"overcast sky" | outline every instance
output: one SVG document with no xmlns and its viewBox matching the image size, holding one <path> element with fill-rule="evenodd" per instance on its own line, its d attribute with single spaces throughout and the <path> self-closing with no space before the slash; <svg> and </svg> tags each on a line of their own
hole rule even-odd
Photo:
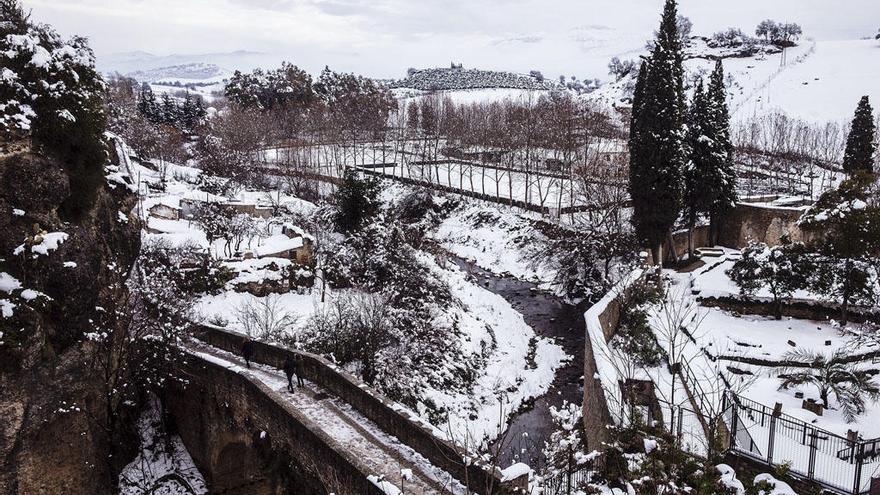
<svg viewBox="0 0 880 495">
<path fill-rule="evenodd" d="M 537 68 L 552 78 L 562 73 L 582 77 L 604 77 L 604 66 L 611 56 L 632 54 L 658 25 L 663 0 L 164 0 L 23 0 L 37 20 L 53 24 L 63 35 L 78 34 L 87 36 L 100 59 L 119 52 L 144 51 L 159 55 L 222 52 L 244 50 L 265 53 L 264 62 L 285 59 L 314 72 L 327 64 L 337 70 L 352 71 L 375 77 L 402 76 L 407 67 L 446 66 L 451 60 L 472 67 L 526 71 Z M 800 22 L 806 34 L 819 39 L 852 39 L 872 35 L 880 26 L 880 0 L 680 0 L 680 12 L 693 20 L 695 34 L 708 34 L 724 27 L 737 26 L 751 32 L 759 20 L 770 18 Z"/>
</svg>

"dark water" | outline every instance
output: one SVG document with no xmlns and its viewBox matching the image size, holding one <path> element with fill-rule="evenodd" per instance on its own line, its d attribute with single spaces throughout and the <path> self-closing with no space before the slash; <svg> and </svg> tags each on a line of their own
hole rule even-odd
<svg viewBox="0 0 880 495">
<path fill-rule="evenodd" d="M 560 407 L 565 402 L 581 404 L 583 392 L 583 357 L 585 341 L 583 310 L 575 306 L 566 303 L 556 296 L 536 290 L 535 285 L 510 277 L 498 276 L 467 263 L 463 260 L 453 257 L 457 264 L 477 277 L 481 286 L 503 297 L 519 312 L 538 335 L 553 338 L 573 358 L 560 367 L 548 392 L 523 405 L 521 409 L 512 415 L 506 435 L 493 447 L 493 451 L 500 449 L 499 465 L 503 468 L 515 462 L 523 462 L 537 470 L 544 468 L 545 461 L 542 451 L 545 443 L 554 430 L 554 423 L 549 411 L 550 406 Z"/>
</svg>

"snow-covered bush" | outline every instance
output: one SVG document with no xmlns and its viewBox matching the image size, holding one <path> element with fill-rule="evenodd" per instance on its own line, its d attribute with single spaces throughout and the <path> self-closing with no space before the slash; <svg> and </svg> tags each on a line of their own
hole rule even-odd
<svg viewBox="0 0 880 495">
<path fill-rule="evenodd" d="M 782 303 L 790 298 L 795 291 L 806 286 L 811 264 L 811 257 L 802 243 L 786 242 L 778 246 L 770 247 L 763 243 L 753 243 L 742 251 L 742 257 L 726 272 L 744 295 L 753 295 L 758 291 L 766 288 L 772 296 L 777 320 L 782 318 L 781 307 Z"/>
<path fill-rule="evenodd" d="M 701 460 L 690 455 L 682 449 L 677 439 L 661 428 L 640 426 L 638 422 L 631 426 L 612 430 L 612 439 L 602 454 L 601 469 L 596 473 L 608 486 L 625 489 L 629 493 L 649 495 L 663 494 L 716 495 L 740 495 L 729 474 L 724 480 L 720 470 L 715 467 L 716 459 Z"/>
<path fill-rule="evenodd" d="M 841 184 L 837 189 L 825 193 L 801 219 L 799 225 L 816 238 L 811 245 L 821 254 L 810 279 L 810 289 L 841 305 L 841 319 L 846 322 L 849 305 L 875 306 L 880 298 L 880 275 L 877 261 L 880 256 L 880 182 L 872 174 L 861 172 Z"/>
<path fill-rule="evenodd" d="M 297 323 L 297 317 L 284 308 L 280 298 L 277 294 L 270 294 L 265 297 L 251 298 L 246 299 L 236 310 L 236 319 L 238 323 L 248 336 L 265 341 L 275 342 L 284 339 L 293 329 Z"/>
<path fill-rule="evenodd" d="M 661 302 L 664 297 L 661 285 L 646 282 L 632 286 L 626 295 L 620 311 L 619 326 L 617 332 L 610 342 L 611 345 L 627 354 L 637 366 L 652 367 L 659 366 L 663 359 L 662 351 L 658 345 L 654 336 L 648 316 L 647 309 L 652 305 Z"/>
</svg>

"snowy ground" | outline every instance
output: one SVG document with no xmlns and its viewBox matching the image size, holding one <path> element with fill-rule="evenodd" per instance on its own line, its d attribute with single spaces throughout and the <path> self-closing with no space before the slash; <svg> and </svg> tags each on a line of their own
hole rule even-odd
<svg viewBox="0 0 880 495">
<path fill-rule="evenodd" d="M 140 444 L 137 457 L 122 470 L 119 482 L 119 493 L 123 495 L 141 495 L 145 494 L 168 495 L 199 495 L 209 493 L 205 481 L 178 435 L 169 435 L 162 431 L 159 406 L 156 400 L 152 400 L 149 407 L 143 412 L 137 424 L 140 436 Z"/>
<path fill-rule="evenodd" d="M 864 438 L 880 438 L 880 425 L 872 419 L 880 413 L 880 403 L 867 401 L 868 410 L 853 423 L 847 423 L 841 412 L 835 409 L 826 410 L 821 417 L 801 408 L 802 399 L 794 398 L 795 392 L 803 392 L 805 398 L 818 399 L 817 389 L 805 386 L 784 390 L 778 390 L 780 382 L 778 375 L 783 370 L 773 367 L 748 365 L 725 359 L 725 357 L 748 357 L 770 360 L 781 360 L 787 352 L 801 348 L 831 356 L 837 350 L 852 351 L 850 339 L 840 334 L 838 326 L 832 322 L 785 318 L 781 320 L 753 315 L 736 315 L 717 308 L 699 307 L 695 319 L 689 327 L 700 348 L 691 344 L 687 345 L 686 352 L 695 357 L 691 367 L 695 374 L 708 380 L 720 370 L 736 386 L 737 382 L 744 381 L 739 394 L 772 408 L 776 402 L 781 402 L 785 413 L 843 436 L 851 429 L 858 430 Z M 704 273 L 700 271 L 684 274 L 668 271 L 672 284 L 670 293 L 678 297 L 685 297 L 695 302 L 692 288 L 700 288 L 700 295 L 729 293 L 732 284 L 723 273 L 723 264 Z M 731 372 L 730 367 L 753 373 L 752 377 L 744 377 Z M 717 363 L 698 356 L 704 355 L 700 347 L 712 356 L 721 358 Z M 658 311 L 655 315 L 655 328 L 664 316 Z M 660 331 L 657 336 L 663 341 L 663 335 Z"/>
<path fill-rule="evenodd" d="M 495 346 L 484 369 L 477 380 L 471 396 L 452 395 L 439 390 L 430 395 L 433 400 L 457 412 L 443 428 L 453 432 L 453 437 L 462 436 L 466 430 L 475 439 L 494 438 L 502 433 L 511 414 L 517 411 L 526 400 L 546 393 L 554 379 L 556 369 L 569 357 L 558 344 L 536 335 L 520 313 L 513 309 L 505 299 L 479 286 L 454 264 L 449 262 L 442 265 L 434 264 L 431 269 L 450 286 L 453 296 L 463 304 L 459 310 L 444 317 L 449 318 L 445 325 L 456 324 L 465 331 L 466 351 L 479 354 L 488 344 Z"/>
<path fill-rule="evenodd" d="M 470 394 L 453 393 L 443 390 L 429 390 L 425 396 L 452 412 L 447 424 L 435 425 L 456 435 L 468 435 L 477 441 L 496 437 L 509 416 L 527 400 L 545 393 L 553 381 L 555 370 L 568 358 L 560 346 L 547 339 L 539 338 L 507 301 L 483 288 L 452 263 L 425 254 L 418 259 L 451 288 L 456 304 L 434 308 L 434 323 L 441 328 L 457 328 L 463 332 L 461 344 L 467 354 L 481 354 L 490 349 L 487 365 L 480 373 Z M 268 269 L 272 264 L 279 268 L 291 262 L 277 257 L 257 260 L 225 260 L 224 265 L 236 272 L 236 276 L 219 294 L 202 296 L 194 303 L 194 315 L 206 321 L 224 321 L 231 330 L 243 330 L 238 321 L 239 309 L 250 303 L 271 298 L 281 311 L 295 321 L 288 331 L 293 337 L 308 324 L 310 316 L 338 297 L 345 297 L 350 290 L 328 291 L 322 304 L 320 291 L 316 288 L 262 297 L 235 290 L 236 284 L 277 279 L 280 272 Z M 145 186 L 141 187 L 142 199 L 139 208 L 152 232 L 144 232 L 144 239 L 164 239 L 176 245 L 192 243 L 207 249 L 217 258 L 224 259 L 224 241 L 218 240 L 209 245 L 203 232 L 189 220 L 169 220 L 148 216 L 149 207 L 160 203 L 177 207 L 184 198 L 204 199 L 213 196 L 194 185 L 199 170 L 170 164 L 165 192 L 148 194 Z M 270 244 L 281 228 L 281 223 L 268 220 L 265 232 L 244 245 L 255 250 Z M 546 274 L 526 267 L 525 260 L 509 263 L 506 268 L 529 280 Z M 315 208 L 313 204 L 282 193 L 279 201 L 292 209 L 305 212 Z M 235 195 L 236 200 L 258 203 L 266 200 L 267 191 L 242 191 Z M 158 173 L 135 163 L 134 167 L 141 181 L 158 182 Z M 497 259 L 508 257 L 515 249 L 511 248 L 496 252 Z M 492 230 L 488 227 L 482 232 L 486 237 L 483 242 L 492 243 Z M 524 222 L 511 213 L 511 222 Z"/>
<path fill-rule="evenodd" d="M 511 275 L 521 280 L 537 283 L 542 289 L 550 288 L 554 275 L 553 271 L 542 265 L 536 263 L 527 248 L 545 237 L 534 228 L 533 224 L 540 216 L 533 213 L 465 198 L 460 205 L 447 216 L 432 234 L 433 239 L 439 243 L 447 250 L 460 257 L 474 262 L 477 266 L 499 275 Z"/>
<path fill-rule="evenodd" d="M 867 399 L 865 412 L 849 424 L 832 394 L 830 407 L 820 416 L 802 408 L 802 400 L 811 398 L 818 400 L 818 390 L 811 386 L 799 386 L 786 390 L 779 390 L 781 367 L 749 365 L 733 360 L 739 356 L 775 360 L 796 347 L 809 349 L 828 355 L 839 349 L 851 349 L 849 341 L 830 323 L 787 318 L 782 320 L 762 317 L 737 315 L 714 308 L 701 307 L 691 289 L 696 286 L 712 287 L 712 280 L 701 280 L 700 272 L 682 273 L 667 270 L 663 273 L 669 280 L 665 307 L 658 305 L 649 310 L 650 321 L 661 348 L 680 357 L 675 360 L 682 364 L 688 387 L 704 414 L 721 414 L 725 387 L 718 374 L 723 376 L 740 397 L 764 406 L 767 415 L 749 415 L 740 409 L 738 443 L 748 449 L 748 439 L 754 442 L 753 455 L 766 457 L 769 447 L 769 413 L 777 402 L 781 404 L 783 416 L 793 421 L 780 421 L 775 438 L 774 461 L 778 463 L 789 461 L 798 472 L 806 474 L 809 466 L 809 445 L 804 443 L 805 423 L 844 438 L 849 430 L 855 430 L 865 440 L 880 437 L 880 427 L 875 420 L 880 414 L 880 403 Z M 681 378 L 672 376 L 666 366 L 647 368 L 635 366 L 627 355 L 606 343 L 597 317 L 617 292 L 612 293 L 590 309 L 585 316 L 598 368 L 597 379 L 601 380 L 613 416 L 622 410 L 617 382 L 627 378 L 652 380 L 667 422 L 671 416 L 670 405 L 681 409 L 682 438 L 687 450 L 699 454 L 706 453 L 706 437 Z M 851 487 L 856 465 L 848 461 L 843 453 L 849 444 L 840 438 L 819 435 L 815 474 L 824 481 L 844 488 Z M 866 461 L 862 477 L 864 483 L 880 472 L 880 462 L 872 459 Z M 686 333 L 671 331 L 680 320 L 693 340 Z M 876 368 L 871 362 L 864 362 L 859 367 Z M 795 392 L 803 392 L 805 399 L 795 397 Z"/>
<path fill-rule="evenodd" d="M 815 40 L 803 39 L 799 45 L 777 54 L 762 54 L 755 57 L 724 59 L 725 72 L 729 75 L 729 103 L 733 123 L 743 122 L 754 116 L 763 115 L 780 110 L 792 117 L 818 123 L 830 121 L 837 123 L 849 122 L 860 96 L 868 95 L 874 100 L 880 100 L 880 90 L 874 82 L 880 75 L 880 66 L 877 62 L 880 46 L 876 40 Z M 583 97 L 609 108 L 620 103 L 625 85 L 625 81 L 618 83 L 610 83 Z M 707 74 L 714 66 L 714 60 L 692 58 L 684 63 L 689 77 L 698 74 Z"/>
</svg>

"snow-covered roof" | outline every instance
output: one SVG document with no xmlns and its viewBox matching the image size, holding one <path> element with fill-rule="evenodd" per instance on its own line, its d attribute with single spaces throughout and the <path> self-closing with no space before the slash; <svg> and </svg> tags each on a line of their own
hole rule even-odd
<svg viewBox="0 0 880 495">
<path fill-rule="evenodd" d="M 254 249 L 254 254 L 258 257 L 264 257 L 303 247 L 303 238 L 299 237 L 291 238 L 283 234 L 279 234 L 266 238 L 261 246 Z"/>
</svg>

